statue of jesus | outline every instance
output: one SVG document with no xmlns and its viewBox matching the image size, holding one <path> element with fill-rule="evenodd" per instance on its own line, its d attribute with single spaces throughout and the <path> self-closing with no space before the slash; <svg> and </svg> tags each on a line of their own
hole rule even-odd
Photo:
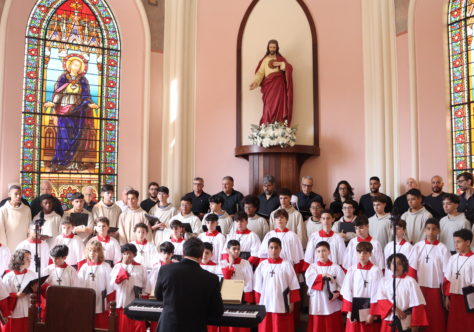
<svg viewBox="0 0 474 332">
<path fill-rule="evenodd" d="M 270 40 L 267 45 L 267 51 L 265 55 L 260 61 L 255 72 L 255 78 L 250 87 L 250 91 L 261 85 L 263 105 L 263 113 L 259 124 L 266 124 L 276 122 L 281 122 L 288 121 L 288 127 L 291 123 L 293 106 L 293 91 L 292 74 L 293 68 L 279 52 L 278 40 Z"/>
</svg>

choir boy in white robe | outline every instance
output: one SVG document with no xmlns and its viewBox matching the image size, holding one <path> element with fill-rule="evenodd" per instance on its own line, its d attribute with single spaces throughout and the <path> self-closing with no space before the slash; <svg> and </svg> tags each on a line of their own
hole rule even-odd
<svg viewBox="0 0 474 332">
<path fill-rule="evenodd" d="M 217 230 L 218 222 L 219 218 L 216 214 L 210 213 L 212 214 L 208 214 L 203 218 L 207 228 L 207 231 L 200 234 L 198 237 L 201 241 L 211 243 L 214 249 L 212 260 L 219 264 L 220 258 L 220 254 L 225 248 L 226 237 Z"/>
<path fill-rule="evenodd" d="M 41 212 L 34 216 L 33 221 L 43 218 L 44 219 L 44 223 L 41 229 L 41 234 L 50 247 L 54 244 L 54 238 L 60 234 L 62 217 L 53 210 L 53 196 L 48 194 L 40 195 Z"/>
<path fill-rule="evenodd" d="M 394 253 L 393 241 L 391 241 L 385 246 L 384 251 L 384 257 L 387 258 L 395 253 L 402 253 L 410 261 L 411 254 L 413 246 L 405 239 L 406 229 L 406 222 L 400 218 L 395 221 L 396 231 L 395 235 L 396 239 L 396 248 Z M 391 270 L 385 265 L 385 276 L 392 276 Z"/>
<path fill-rule="evenodd" d="M 220 267 L 216 262 L 212 260 L 213 254 L 214 249 L 211 243 L 205 242 L 204 245 L 204 250 L 202 259 L 200 265 L 203 269 L 216 275 L 221 279 L 222 277 L 222 273 Z"/>
<path fill-rule="evenodd" d="M 369 242 L 359 242 L 356 247 L 358 259 L 358 263 L 349 268 L 346 275 L 340 292 L 343 299 L 342 312 L 347 312 L 346 328 L 345 332 L 378 332 L 381 324 L 374 322 L 374 315 L 376 315 L 377 291 L 383 278 L 381 269 L 380 269 L 370 261 L 373 245 Z M 351 317 L 353 302 L 355 298 L 368 298 L 370 303 L 370 309 L 367 317 L 360 317 L 362 322 Z"/>
<path fill-rule="evenodd" d="M 426 306 L 426 302 L 421 290 L 415 279 L 408 275 L 408 259 L 403 254 L 397 253 L 389 257 L 386 264 L 391 267 L 392 273 L 396 278 L 396 316 L 400 319 L 404 330 L 418 331 L 418 328 L 428 326 L 428 322 Z M 377 294 L 377 312 L 382 318 L 381 332 L 392 332 L 393 312 L 393 278 L 383 278 Z M 430 315 L 430 322 L 437 318 Z M 440 327 L 440 331 L 444 331 L 444 327 Z"/>
<path fill-rule="evenodd" d="M 269 220 L 270 230 L 276 229 L 275 213 L 283 208 L 287 212 L 288 216 L 287 228 L 297 234 L 304 248 L 306 247 L 307 239 L 307 235 L 303 219 L 301 213 L 292 206 L 291 202 L 291 198 L 292 194 L 290 190 L 286 188 L 282 188 L 279 192 L 280 207 L 276 210 L 271 213 Z"/>
<path fill-rule="evenodd" d="M 342 269 L 338 264 L 334 264 L 329 258 L 330 254 L 330 244 L 325 241 L 321 241 L 316 246 L 316 254 L 318 258 L 317 262 L 310 264 L 305 274 L 306 284 L 308 288 L 309 302 L 308 332 L 328 331 L 343 332 L 343 326 L 341 318 L 341 310 L 342 302 L 339 292 L 343 282 L 345 274 Z"/>
<path fill-rule="evenodd" d="M 426 220 L 432 217 L 431 212 L 430 214 L 422 204 L 423 197 L 421 193 L 418 189 L 410 189 L 406 194 L 409 207 L 408 211 L 407 211 L 402 215 L 401 219 L 405 220 L 407 224 L 407 240 L 413 244 L 419 241 L 422 241 L 424 237 L 424 233 L 423 231 Z"/>
<path fill-rule="evenodd" d="M 10 313 L 9 307 L 8 304 L 8 299 L 9 295 L 8 290 L 4 283 L 2 279 L 0 277 L 0 311 L 3 316 L 4 317 L 8 317 Z M 1 329 L 3 325 L 1 323 L 0 325 L 0 329 Z"/>
<path fill-rule="evenodd" d="M 7 245 L 6 246 L 0 243 L 0 279 L 4 274 L 7 269 L 8 271 L 8 265 L 10 261 L 11 256 L 11 252 Z M 0 300 L 1 302 L 1 298 Z"/>
<path fill-rule="evenodd" d="M 30 304 L 30 297 L 26 294 L 22 292 L 29 282 L 37 278 L 37 273 L 32 271 L 30 267 L 32 260 L 31 252 L 25 249 L 15 250 L 12 256 L 9 265 L 10 271 L 3 278 L 3 282 L 8 293 L 8 304 L 10 313 L 7 324 L 4 326 L 2 331 L 7 332 L 28 332 L 28 311 Z M 39 285 L 35 284 L 32 290 L 36 292 Z"/>
<path fill-rule="evenodd" d="M 88 218 L 87 225 L 85 226 L 83 225 L 74 227 L 73 233 L 78 235 L 85 243 L 89 237 L 93 233 L 94 225 L 94 220 L 91 212 L 90 212 L 84 208 L 84 194 L 77 192 L 72 194 L 70 199 L 72 202 L 72 208 L 64 212 L 64 216 L 69 216 L 74 213 L 87 214 Z"/>
<path fill-rule="evenodd" d="M 278 238 L 282 242 L 281 249 L 281 257 L 285 260 L 292 264 L 296 273 L 302 273 L 304 254 L 301 242 L 298 236 L 292 231 L 287 228 L 288 218 L 289 217 L 288 212 L 284 209 L 280 209 L 273 213 L 276 228 L 266 234 L 261 244 L 259 251 L 259 257 L 265 260 L 268 256 L 268 241 L 272 238 Z"/>
<path fill-rule="evenodd" d="M 321 216 L 321 214 L 323 210 L 323 205 L 321 201 L 317 199 L 313 199 L 315 200 L 311 201 L 309 211 L 310 209 L 311 216 L 305 221 L 305 225 L 307 236 L 309 239 L 311 237 L 313 233 L 316 233 L 322 229 Z"/>
<path fill-rule="evenodd" d="M 110 284 L 110 279 L 111 269 L 110 265 L 104 262 L 104 254 L 102 245 L 98 240 L 88 241 L 86 248 L 86 263 L 81 266 L 78 273 L 78 277 L 83 287 L 94 289 L 96 295 L 95 308 L 95 328 L 107 329 L 108 323 L 108 305 L 114 298 L 113 290 Z"/>
<path fill-rule="evenodd" d="M 49 263 L 49 252 L 50 250 L 48 244 L 40 239 L 38 241 L 36 234 L 35 228 L 35 224 L 31 224 L 30 226 L 28 238 L 18 244 L 16 250 L 24 249 L 29 251 L 34 256 L 36 253 L 36 244 L 38 244 L 38 247 L 40 259 L 41 269 L 44 269 Z M 36 264 L 33 259 L 29 267 L 30 270 L 36 272 Z"/>
<path fill-rule="evenodd" d="M 100 217 L 95 221 L 96 225 L 97 236 L 93 237 L 89 242 L 94 241 L 98 241 L 103 246 L 104 256 L 104 261 L 112 267 L 117 263 L 121 261 L 122 255 L 121 256 L 120 246 L 119 242 L 108 234 L 109 226 L 109 220 L 105 217 Z"/>
<path fill-rule="evenodd" d="M 244 212 L 237 212 L 237 213 L 234 219 L 234 224 L 233 231 L 227 237 L 227 242 L 232 240 L 236 240 L 240 242 L 241 257 L 248 260 L 254 267 L 258 266 L 259 261 L 260 261 L 258 252 L 260 247 L 261 243 L 259 236 L 248 228 L 248 215 Z M 223 247 L 221 254 L 221 259 L 225 259 L 227 255 L 227 243 Z"/>
<path fill-rule="evenodd" d="M 371 242 L 373 249 L 371 253 L 371 261 L 381 270 L 385 267 L 384 261 L 383 250 L 379 242 L 375 239 L 370 236 L 369 231 L 369 226 L 367 217 L 363 215 L 360 216 L 358 216 L 354 223 L 356 232 L 356 238 L 352 239 L 349 243 L 346 250 L 346 254 L 344 258 L 343 264 L 343 268 L 347 270 L 352 266 L 356 264 L 358 260 L 358 253 L 356 249 L 358 243 L 365 242 Z"/>
<path fill-rule="evenodd" d="M 303 270 L 306 270 L 309 265 L 317 262 L 316 247 L 319 242 L 324 241 L 330 244 L 330 250 L 329 259 L 335 264 L 342 266 L 346 249 L 343 238 L 333 231 L 332 228 L 334 221 L 334 213 L 328 209 L 321 212 L 321 217 L 322 229 L 317 232 L 312 234 L 308 242 L 304 258 L 304 266 Z"/>
<path fill-rule="evenodd" d="M 136 239 L 131 242 L 137 249 L 137 253 L 135 259 L 134 257 L 135 262 L 140 263 L 149 272 L 158 259 L 158 252 L 155 245 L 151 242 L 147 242 L 147 237 L 149 230 L 148 224 L 140 223 L 135 225 L 134 231 Z"/>
<path fill-rule="evenodd" d="M 231 216 L 227 212 L 222 209 L 222 205 L 224 204 L 224 200 L 222 196 L 214 195 L 209 198 L 210 208 L 210 213 L 206 214 L 203 218 L 204 221 L 208 214 L 216 214 L 218 217 L 218 223 L 221 229 L 222 234 L 226 236 L 230 233 L 232 226 L 233 220 Z"/>
<path fill-rule="evenodd" d="M 430 332 L 441 332 L 445 331 L 446 325 L 446 316 L 443 308 L 441 287 L 442 287 L 444 277 L 443 272 L 450 257 L 450 253 L 446 246 L 438 240 L 440 230 L 439 219 L 431 218 L 426 221 L 424 230 L 425 236 L 425 240 L 417 243 L 413 246 L 412 253 L 409 261 L 410 265 L 410 276 L 416 279 L 426 300 L 426 311 L 431 318 L 428 327 L 425 331 Z"/>
<path fill-rule="evenodd" d="M 118 220 L 122 210 L 113 200 L 114 196 L 114 187 L 109 184 L 104 184 L 101 188 L 101 195 L 102 199 L 92 208 L 92 215 L 94 220 L 100 217 L 105 217 L 109 219 L 110 225 L 112 227 L 118 227 Z"/>
<path fill-rule="evenodd" d="M 372 198 L 375 214 L 369 218 L 369 224 L 371 236 L 378 241 L 383 249 L 387 243 L 388 243 L 390 239 L 391 229 L 391 214 L 385 212 L 386 207 L 387 203 L 387 196 L 383 195 L 377 195 Z"/>
<path fill-rule="evenodd" d="M 352 239 L 356 236 L 355 229 L 353 224 L 356 218 L 357 217 L 355 213 L 357 209 L 357 202 L 353 200 L 347 200 L 342 203 L 342 208 L 343 216 L 333 224 L 333 231 L 339 234 L 343 239 L 346 244 L 347 245 L 351 239 Z M 348 230 L 347 230 L 342 227 L 349 225 Z"/>
<path fill-rule="evenodd" d="M 158 202 L 150 209 L 149 214 L 154 216 L 158 218 L 159 222 L 152 226 L 153 234 L 154 241 L 156 245 L 160 245 L 163 241 L 167 233 L 165 229 L 169 228 L 169 225 L 174 216 L 178 213 L 177 209 L 170 203 L 168 202 L 169 196 L 169 190 L 166 186 L 162 186 L 158 188 Z"/>
<path fill-rule="evenodd" d="M 136 224 L 140 223 L 144 223 L 149 225 L 149 223 L 145 216 L 146 212 L 140 208 L 139 203 L 139 192 L 135 190 L 130 190 L 127 194 L 127 199 L 128 209 L 125 211 L 123 211 L 119 218 L 118 224 L 119 232 L 119 243 L 124 244 L 135 240 L 135 235 L 133 231 Z M 147 240 L 149 241 L 153 240 L 151 234 L 148 234 Z"/>
<path fill-rule="evenodd" d="M 185 229 L 182 222 L 178 220 L 173 220 L 170 224 L 171 234 L 168 240 L 167 241 L 171 242 L 174 246 L 174 251 L 173 260 L 177 261 L 181 261 L 181 260 L 183 256 L 183 246 L 185 239 L 184 235 L 185 233 Z"/>
<path fill-rule="evenodd" d="M 267 313 L 263 321 L 259 325 L 258 332 L 294 332 L 294 317 L 293 312 L 295 308 L 295 304 L 300 301 L 300 288 L 297 276 L 293 267 L 293 263 L 283 259 L 280 255 L 282 251 L 282 241 L 278 238 L 272 237 L 268 239 L 264 239 L 264 243 L 267 247 L 267 259 L 261 262 L 257 268 L 254 275 L 254 282 L 255 302 L 260 305 L 264 305 Z M 277 226 L 279 217 L 275 216 Z"/>
<path fill-rule="evenodd" d="M 180 209 L 179 207 L 180 212 L 172 218 L 174 220 L 178 220 L 183 223 L 189 223 L 194 234 L 198 234 L 202 232 L 202 226 L 201 219 L 192 213 L 192 202 L 191 198 L 182 197 L 180 201 Z M 171 228 L 171 222 L 170 225 Z"/>
<path fill-rule="evenodd" d="M 269 225 L 266 219 L 256 214 L 259 208 L 260 204 L 259 198 L 253 195 L 249 195 L 244 197 L 243 201 L 244 211 L 248 217 L 248 229 L 257 234 L 260 240 L 260 242 L 269 230 Z M 233 232 L 235 229 L 236 223 L 234 223 Z"/>
<path fill-rule="evenodd" d="M 460 197 L 454 194 L 445 194 L 443 200 L 443 209 L 446 214 L 447 215 L 440 220 L 440 241 L 446 245 L 452 254 L 456 253 L 455 252 L 454 243 L 452 234 L 456 231 L 462 229 L 470 229 L 471 226 L 469 221 L 466 219 L 465 214 L 457 211 L 458 207 L 460 203 Z"/>
<path fill-rule="evenodd" d="M 134 260 L 137 252 L 137 248 L 134 244 L 130 243 L 121 246 L 122 259 L 121 263 L 116 264 L 112 270 L 111 275 L 111 287 L 116 291 L 116 299 L 118 322 L 118 331 L 123 331 L 146 332 L 146 323 L 142 321 L 133 320 L 127 317 L 124 312 L 124 308 L 130 304 L 135 299 L 139 297 L 143 292 L 146 297 L 145 293 L 147 284 L 147 275 L 145 267 Z"/>
<path fill-rule="evenodd" d="M 473 238 L 473 234 L 470 230 L 462 229 L 457 231 L 453 234 L 455 247 L 458 253 L 450 257 L 444 272 L 445 281 L 443 287 L 445 296 L 447 296 L 445 305 L 447 310 L 449 311 L 448 315 L 447 332 L 466 331 L 467 327 L 472 328 L 474 325 L 474 314 L 467 312 L 464 300 L 463 292 L 463 288 L 474 286 L 474 255 L 470 248 Z"/>
<path fill-rule="evenodd" d="M 53 247 L 59 245 L 66 245 L 68 248 L 68 254 L 65 262 L 72 267 L 77 270 L 79 262 L 84 259 L 84 252 L 85 246 L 81 239 L 73 233 L 73 227 L 72 222 L 69 216 L 65 216 L 61 223 L 61 233 L 63 234 L 57 236 L 53 244 Z"/>
<path fill-rule="evenodd" d="M 42 275 L 49 275 L 42 287 L 42 294 L 46 297 L 46 291 L 49 286 L 56 286 L 79 287 L 81 286 L 77 274 L 77 270 L 66 263 L 66 259 L 68 255 L 69 251 L 68 247 L 65 245 L 57 245 L 50 250 L 50 255 L 52 259 L 53 263 L 49 265 L 43 270 Z"/>
<path fill-rule="evenodd" d="M 29 226 L 32 217 L 30 208 L 21 202 L 21 188 L 17 185 L 10 186 L 8 195 L 10 199 L 0 209 L 0 243 L 8 246 L 11 252 L 15 250 L 16 246 L 27 237 Z"/>
</svg>

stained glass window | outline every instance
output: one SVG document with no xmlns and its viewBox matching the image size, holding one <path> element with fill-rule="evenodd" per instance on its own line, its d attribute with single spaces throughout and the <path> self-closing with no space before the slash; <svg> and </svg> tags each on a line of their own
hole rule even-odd
<svg viewBox="0 0 474 332">
<path fill-rule="evenodd" d="M 24 189 L 23 194 L 26 199 L 30 200 L 39 193 L 39 185 L 41 181 L 48 180 L 53 184 L 53 194 L 69 207 L 68 197 L 74 192 L 81 191 L 83 187 L 92 186 L 97 196 L 101 184 L 117 185 L 117 152 L 120 56 L 120 37 L 115 19 L 105 0 L 38 0 L 31 13 L 26 33 L 23 109 L 21 182 Z"/>
</svg>

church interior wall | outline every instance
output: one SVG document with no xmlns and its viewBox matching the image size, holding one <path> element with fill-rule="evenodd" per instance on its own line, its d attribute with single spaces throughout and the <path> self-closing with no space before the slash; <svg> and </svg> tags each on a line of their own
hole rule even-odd
<svg viewBox="0 0 474 332">
<path fill-rule="evenodd" d="M 161 156 L 162 150 L 161 146 L 162 128 L 162 101 L 163 79 L 163 53 L 158 51 L 152 51 L 150 60 L 151 64 L 150 69 L 151 73 L 150 78 L 150 111 L 149 132 L 148 169 L 148 181 L 159 181 L 161 174 Z"/>
</svg>

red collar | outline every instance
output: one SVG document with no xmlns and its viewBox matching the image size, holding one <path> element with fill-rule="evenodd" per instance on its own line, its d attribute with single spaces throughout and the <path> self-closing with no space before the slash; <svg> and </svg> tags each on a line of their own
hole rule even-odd
<svg viewBox="0 0 474 332">
<path fill-rule="evenodd" d="M 271 264 L 281 264 L 283 260 L 282 258 L 278 258 L 274 259 L 272 258 L 268 258 L 268 262 Z"/>
<path fill-rule="evenodd" d="M 102 242 L 109 243 L 110 241 L 110 236 L 107 236 L 104 238 L 99 235 L 97 237 L 100 242 Z"/>
<path fill-rule="evenodd" d="M 402 239 L 398 244 L 401 246 L 405 244 L 407 241 L 404 239 Z"/>
<path fill-rule="evenodd" d="M 471 251 L 469 251 L 469 252 L 465 254 L 459 253 L 459 256 L 468 257 L 472 256 L 474 253 Z"/>
<path fill-rule="evenodd" d="M 274 230 L 278 233 L 282 232 L 285 233 L 289 231 L 289 229 L 285 227 L 283 230 L 281 230 L 278 228 L 277 228 Z"/>
<path fill-rule="evenodd" d="M 28 238 L 28 242 L 31 243 L 36 243 L 40 244 L 43 242 L 41 240 L 37 240 Z"/>
<path fill-rule="evenodd" d="M 325 263 L 321 262 L 322 261 L 317 261 L 317 265 L 320 266 L 331 266 L 333 264 L 331 260 L 329 260 Z"/>
<path fill-rule="evenodd" d="M 161 261 L 160 262 L 161 267 L 162 266 L 167 265 L 173 263 L 171 260 L 169 263 L 168 263 Z"/>
<path fill-rule="evenodd" d="M 175 239 L 171 237 L 170 238 L 171 242 L 176 243 L 180 243 L 184 241 L 184 238 Z"/>
<path fill-rule="evenodd" d="M 241 262 L 241 258 L 239 257 L 235 259 L 234 260 L 234 264 L 240 264 Z M 229 261 L 229 257 L 227 255 L 226 259 L 228 263 Z"/>
<path fill-rule="evenodd" d="M 365 266 L 362 266 L 359 262 L 357 265 L 357 269 L 368 270 L 370 270 L 372 268 L 373 264 L 370 260 Z"/>
<path fill-rule="evenodd" d="M 332 237 L 334 235 L 334 231 L 330 230 L 329 232 L 323 231 L 325 230 L 320 230 L 319 232 L 319 236 L 322 237 Z"/>
<path fill-rule="evenodd" d="M 141 241 L 136 240 L 136 242 L 135 240 L 136 244 L 141 245 L 146 245 L 147 244 L 147 240 L 146 239 L 142 241 Z"/>
<path fill-rule="evenodd" d="M 402 279 L 405 278 L 408 274 L 409 273 L 404 273 L 399 277 L 396 278 Z M 392 278 L 394 278 L 395 276 L 396 275 L 392 274 Z"/>
<path fill-rule="evenodd" d="M 135 262 L 137 261 L 131 260 L 133 261 L 129 264 L 126 264 L 122 262 L 122 264 L 127 266 L 128 265 L 132 265 L 137 266 L 135 265 L 140 265 L 142 264 Z"/>
<path fill-rule="evenodd" d="M 13 270 L 13 271 L 15 275 L 19 275 L 26 274 L 28 271 L 28 269 L 25 269 L 21 271 Z"/>
<path fill-rule="evenodd" d="M 62 234 L 63 238 L 67 238 L 71 239 L 75 236 L 74 235 L 72 232 L 70 235 L 66 235 Z"/>
<path fill-rule="evenodd" d="M 425 244 L 436 245 L 437 245 L 441 242 L 438 240 L 433 241 L 435 242 L 430 242 L 427 240 L 425 240 Z"/>
<path fill-rule="evenodd" d="M 102 262 L 96 262 L 98 263 L 93 262 L 88 259 L 87 260 L 87 265 L 90 266 L 97 266 L 102 264 Z"/>
<path fill-rule="evenodd" d="M 216 263 L 211 260 L 209 261 L 207 262 L 209 263 L 205 263 L 201 262 L 200 265 L 209 266 L 213 266 L 217 265 Z"/>
<path fill-rule="evenodd" d="M 62 265 L 55 265 L 55 267 L 59 268 L 63 268 L 63 269 L 67 267 L 68 266 L 67 263 L 63 263 Z"/>
<path fill-rule="evenodd" d="M 209 236 L 213 236 L 213 237 L 218 235 L 219 234 L 218 230 L 214 230 L 213 232 L 206 232 L 206 235 Z"/>
<path fill-rule="evenodd" d="M 236 230 L 236 234 L 250 234 L 251 232 L 251 230 L 247 229 L 244 231 L 242 231 Z"/>
<path fill-rule="evenodd" d="M 372 238 L 371 236 L 366 237 L 368 238 L 363 239 L 359 237 L 357 237 L 357 242 L 369 242 L 373 239 Z"/>
</svg>

